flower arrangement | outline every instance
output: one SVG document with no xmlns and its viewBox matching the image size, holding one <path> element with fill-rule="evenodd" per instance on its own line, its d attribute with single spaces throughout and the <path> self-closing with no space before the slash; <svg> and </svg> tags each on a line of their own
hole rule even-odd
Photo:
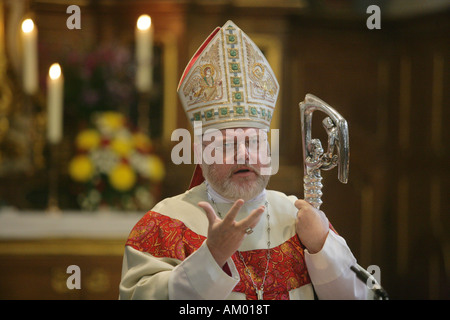
<svg viewBox="0 0 450 320">
<path fill-rule="evenodd" d="M 131 131 L 126 118 L 121 113 L 113 111 L 107 111 L 95 114 L 92 121 L 93 125 L 79 132 L 75 140 L 77 153 L 69 162 L 69 175 L 82 189 L 78 195 L 78 202 L 81 208 L 89 211 L 104 208 L 130 211 L 137 210 L 149 210 L 154 204 L 158 187 L 165 174 L 165 170 L 162 160 L 155 154 L 152 142 L 147 135 L 139 131 Z"/>
</svg>

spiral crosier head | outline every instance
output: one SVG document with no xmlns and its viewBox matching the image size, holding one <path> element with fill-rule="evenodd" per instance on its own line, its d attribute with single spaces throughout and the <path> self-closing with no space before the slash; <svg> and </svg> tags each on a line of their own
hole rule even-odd
<svg viewBox="0 0 450 320">
<path fill-rule="evenodd" d="M 304 171 L 304 199 L 319 210 L 322 203 L 322 183 L 321 170 L 329 170 L 338 165 L 338 178 L 343 183 L 347 183 L 348 179 L 349 161 L 349 147 L 348 126 L 346 120 L 330 106 L 321 100 L 311 94 L 307 94 L 304 101 L 300 103 L 300 108 L 302 129 L 303 147 Z M 322 147 L 320 140 L 311 138 L 312 126 L 312 115 L 315 110 L 321 111 L 328 116 L 322 122 L 323 128 L 326 130 L 328 138 L 326 152 Z"/>
</svg>

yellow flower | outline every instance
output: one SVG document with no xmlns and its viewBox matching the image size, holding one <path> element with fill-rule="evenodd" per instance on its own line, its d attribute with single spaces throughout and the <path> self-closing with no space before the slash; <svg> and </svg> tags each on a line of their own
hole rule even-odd
<svg viewBox="0 0 450 320">
<path fill-rule="evenodd" d="M 79 149 L 84 150 L 91 150 L 96 148 L 99 146 L 101 139 L 100 135 L 96 130 L 92 129 L 86 129 L 79 133 L 76 138 L 76 145 Z"/>
<path fill-rule="evenodd" d="M 123 126 L 125 122 L 125 117 L 121 114 L 117 112 L 112 111 L 108 111 L 103 113 L 102 112 L 100 119 L 99 119 L 101 127 L 105 127 L 110 130 L 115 131 L 123 127 Z"/>
<path fill-rule="evenodd" d="M 112 150 L 116 152 L 119 156 L 125 157 L 129 155 L 129 154 L 133 149 L 134 148 L 132 140 L 127 138 L 127 137 L 120 136 L 113 139 L 110 146 Z"/>
<path fill-rule="evenodd" d="M 151 151 L 152 145 L 150 138 L 145 134 L 140 132 L 133 134 L 133 142 L 137 149 L 143 152 L 147 153 Z"/>
<path fill-rule="evenodd" d="M 132 188 L 136 181 L 136 174 L 128 164 L 121 163 L 113 168 L 109 175 L 109 180 L 112 186 L 116 189 L 120 191 L 126 191 Z"/>
<path fill-rule="evenodd" d="M 77 156 L 76 156 L 70 161 L 69 166 L 69 174 L 72 178 L 74 180 L 80 182 L 85 182 L 92 178 L 92 176 L 94 171 L 94 167 L 90 159 L 85 155 L 79 155 Z"/>
<path fill-rule="evenodd" d="M 149 178 L 154 181 L 158 182 L 162 180 L 164 178 L 165 174 L 165 170 L 164 165 L 160 158 L 156 156 L 152 155 L 150 155 L 147 159 L 147 164 L 149 172 Z"/>
</svg>

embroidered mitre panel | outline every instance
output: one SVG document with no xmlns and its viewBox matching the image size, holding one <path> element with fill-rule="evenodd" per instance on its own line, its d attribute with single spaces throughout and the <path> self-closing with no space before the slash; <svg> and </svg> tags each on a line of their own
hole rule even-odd
<svg viewBox="0 0 450 320">
<path fill-rule="evenodd" d="M 228 99 L 224 94 L 224 89 L 225 83 L 223 83 L 222 78 L 225 73 L 224 63 L 222 55 L 219 54 L 221 43 L 220 38 L 214 38 L 211 42 L 210 46 L 205 50 L 203 55 L 197 59 L 198 62 L 192 69 L 187 78 L 182 88 L 182 92 L 185 98 L 185 101 L 188 108 L 187 110 L 191 110 L 195 108 L 213 103 L 226 103 Z"/>
</svg>

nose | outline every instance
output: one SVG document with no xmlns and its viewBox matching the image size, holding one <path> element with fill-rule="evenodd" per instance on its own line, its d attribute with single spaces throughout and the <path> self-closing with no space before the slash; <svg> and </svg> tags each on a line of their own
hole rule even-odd
<svg viewBox="0 0 450 320">
<path fill-rule="evenodd" d="M 235 158 L 237 164 L 244 164 L 248 162 L 249 158 L 249 152 L 248 148 L 245 143 L 238 143 L 236 147 Z"/>
</svg>

